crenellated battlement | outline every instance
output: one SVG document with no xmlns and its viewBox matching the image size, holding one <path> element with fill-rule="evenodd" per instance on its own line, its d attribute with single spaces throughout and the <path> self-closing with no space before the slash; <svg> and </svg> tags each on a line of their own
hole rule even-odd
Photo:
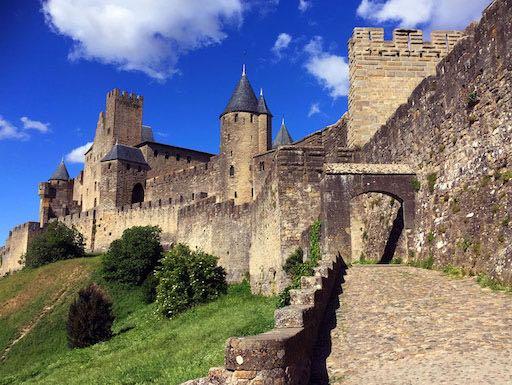
<svg viewBox="0 0 512 385">
<path fill-rule="evenodd" d="M 422 80 L 436 73 L 436 66 L 454 47 L 465 34 L 460 31 L 432 31 L 429 42 L 424 39 L 423 31 L 418 29 L 395 29 L 391 40 L 385 40 L 384 28 L 355 28 L 352 37 L 349 41 L 349 78 L 350 82 L 349 99 L 349 115 L 347 135 L 348 147 L 357 148 L 367 143 L 378 129 L 402 103 L 406 102 L 411 93 Z"/>
<path fill-rule="evenodd" d="M 424 40 L 423 31 L 419 29 L 395 29 L 393 32 L 392 40 L 385 40 L 383 28 L 363 28 L 359 27 L 354 29 L 353 35 L 349 42 L 350 52 L 351 55 L 361 54 L 372 56 L 401 56 L 399 55 L 426 57 L 431 56 L 437 58 L 450 51 L 463 35 L 463 32 L 451 30 L 437 30 L 431 32 L 430 40 Z"/>
<path fill-rule="evenodd" d="M 111 98 L 115 98 L 119 100 L 130 101 L 128 102 L 136 103 L 140 103 L 141 106 L 143 102 L 143 96 L 135 93 L 131 93 L 126 91 L 122 91 L 118 88 L 114 88 L 114 89 L 108 92 L 107 95 L 107 100 Z"/>
</svg>

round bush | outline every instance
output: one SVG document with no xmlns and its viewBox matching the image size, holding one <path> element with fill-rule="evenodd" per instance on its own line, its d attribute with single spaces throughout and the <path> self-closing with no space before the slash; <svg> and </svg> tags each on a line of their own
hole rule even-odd
<svg viewBox="0 0 512 385">
<path fill-rule="evenodd" d="M 26 253 L 24 257 L 26 266 L 31 267 L 36 267 L 62 260 L 83 257 L 85 256 L 83 236 L 74 228 L 70 228 L 60 222 L 50 222 L 41 234 L 37 235 L 29 244 Z"/>
<path fill-rule="evenodd" d="M 160 236 L 161 230 L 157 227 L 145 226 L 143 227 L 133 227 L 125 230 L 121 238 L 112 242 L 107 252 L 103 258 L 103 275 L 106 280 L 114 281 L 136 285 L 141 285 L 153 271 L 163 254 L 163 249 L 160 243 Z"/>
<path fill-rule="evenodd" d="M 226 274 L 224 269 L 217 265 L 218 258 L 200 251 L 191 251 L 186 245 L 178 244 L 162 259 L 161 264 L 157 269 L 155 274 L 158 280 L 156 299 L 158 310 L 167 317 L 171 317 L 188 308 L 197 304 L 207 302 L 227 292 Z"/>
<path fill-rule="evenodd" d="M 111 328 L 115 318 L 112 312 L 112 303 L 109 298 L 99 286 L 93 283 L 86 288 L 79 291 L 78 297 L 70 306 L 67 324 L 67 331 L 68 345 L 72 348 L 80 348 L 89 346 L 102 341 L 105 341 L 111 338 L 112 334 Z"/>
</svg>

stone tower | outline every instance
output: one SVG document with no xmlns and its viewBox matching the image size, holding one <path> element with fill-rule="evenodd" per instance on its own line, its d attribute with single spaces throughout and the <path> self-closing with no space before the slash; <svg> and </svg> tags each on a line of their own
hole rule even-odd
<svg viewBox="0 0 512 385">
<path fill-rule="evenodd" d="M 51 219 L 67 215 L 76 208 L 76 204 L 73 200 L 73 188 L 74 184 L 63 161 L 63 159 L 55 171 L 47 182 L 43 182 L 39 184 L 40 207 L 40 216 L 39 214 L 41 228 Z"/>
<path fill-rule="evenodd" d="M 255 94 L 246 74 L 244 66 L 241 78 L 234 90 L 229 102 L 220 117 L 221 133 L 221 146 L 220 151 L 226 161 L 222 171 L 226 179 L 226 189 L 225 194 L 227 199 L 235 199 L 236 204 L 246 203 L 253 199 L 252 174 L 252 158 L 256 155 L 271 149 L 272 115 L 268 107 L 262 91 L 258 100 Z"/>
<path fill-rule="evenodd" d="M 99 188 L 102 178 L 102 170 L 100 162 L 112 149 L 116 143 L 128 146 L 134 146 L 143 142 L 143 129 L 142 125 L 143 105 L 143 97 L 132 93 L 122 92 L 118 89 L 114 89 L 106 95 L 106 110 L 99 115 L 93 146 L 85 155 L 84 178 L 84 183 L 81 187 L 80 193 L 82 205 L 82 210 L 86 211 L 97 207 L 100 203 L 100 193 Z"/>
<path fill-rule="evenodd" d="M 433 31 L 431 35 L 431 42 L 423 41 L 423 31 L 415 29 L 408 30 L 400 29 L 394 31 L 392 41 L 384 41 L 384 28 L 355 28 L 353 35 L 349 42 L 350 85 L 349 96 L 349 105 L 348 144 L 351 147 L 364 145 L 395 111 L 401 104 L 405 103 L 412 92 L 423 79 L 435 73 L 437 64 L 450 52 L 463 33 L 459 31 Z"/>
</svg>

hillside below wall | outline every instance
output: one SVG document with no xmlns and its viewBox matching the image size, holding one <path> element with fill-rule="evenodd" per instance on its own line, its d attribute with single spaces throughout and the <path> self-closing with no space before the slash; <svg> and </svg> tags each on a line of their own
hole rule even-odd
<svg viewBox="0 0 512 385">
<path fill-rule="evenodd" d="M 437 265 L 455 264 L 475 273 L 485 273 L 505 282 L 512 283 L 512 230 L 510 220 L 512 207 L 512 0 L 501 0 L 493 3 L 485 12 L 479 24 L 468 28 L 467 35 L 437 67 L 437 74 L 424 80 L 415 90 L 406 104 L 402 105 L 362 150 L 362 157 L 370 163 L 409 163 L 418 174 L 421 187 L 417 195 L 416 223 L 414 253 L 405 257 L 411 259 L 425 259 L 432 257 Z"/>
</svg>

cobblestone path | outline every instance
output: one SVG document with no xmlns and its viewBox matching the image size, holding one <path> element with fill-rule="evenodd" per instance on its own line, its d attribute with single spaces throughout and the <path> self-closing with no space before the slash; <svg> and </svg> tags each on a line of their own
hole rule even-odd
<svg viewBox="0 0 512 385">
<path fill-rule="evenodd" d="M 336 315 L 337 325 L 332 331 L 332 351 L 326 362 L 331 384 L 385 385 L 434 384 L 456 384 L 471 385 L 475 384 L 512 385 L 512 295 L 482 289 L 472 278 L 452 279 L 439 272 L 403 266 L 353 266 L 348 271 Z"/>
</svg>

